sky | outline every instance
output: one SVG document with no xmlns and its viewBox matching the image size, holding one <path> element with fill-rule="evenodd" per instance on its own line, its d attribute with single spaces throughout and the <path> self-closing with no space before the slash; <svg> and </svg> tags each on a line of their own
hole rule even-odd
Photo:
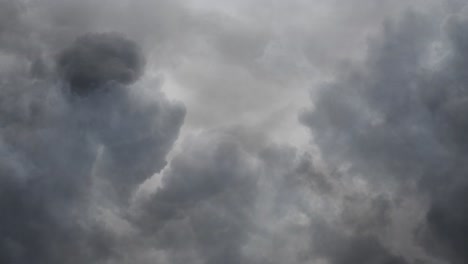
<svg viewBox="0 0 468 264">
<path fill-rule="evenodd" d="M 0 263 L 23 264 L 184 264 L 467 264 L 468 200 L 468 117 L 468 7 L 462 0 L 289 0 L 0 0 Z"/>
</svg>

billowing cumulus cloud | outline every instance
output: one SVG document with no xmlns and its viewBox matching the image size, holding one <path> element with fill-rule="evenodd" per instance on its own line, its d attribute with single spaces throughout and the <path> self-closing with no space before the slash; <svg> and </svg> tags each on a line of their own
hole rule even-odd
<svg viewBox="0 0 468 264">
<path fill-rule="evenodd" d="M 158 0 L 116 1 L 0 0 L 0 263 L 176 264 L 181 263 L 212 264 L 222 263 L 271 264 L 372 264 L 467 263 L 468 257 L 465 251 L 468 213 L 464 204 L 468 187 L 466 174 L 468 89 L 465 71 L 468 64 L 468 19 L 461 1 L 385 1 L 355 0 L 344 3 L 326 0 L 304 1 L 217 1 L 201 0 L 179 1 Z"/>
<path fill-rule="evenodd" d="M 65 51 L 56 63 L 56 57 L 45 48 L 23 52 L 31 42 L 42 44 L 40 38 L 33 35 L 43 33 L 31 31 L 34 25 L 29 24 L 25 3 L 3 1 L 8 23 L 2 24 L 2 59 L 0 112 L 2 117 L 0 142 L 1 164 L 1 181 L 0 259 L 1 263 L 96 263 L 113 255 L 113 235 L 106 223 L 103 211 L 109 210 L 114 211 L 125 210 L 131 195 L 143 181 L 161 170 L 166 165 L 165 158 L 177 136 L 183 120 L 185 111 L 183 107 L 167 100 L 157 87 L 150 91 L 151 83 L 136 84 L 131 87 L 126 87 L 130 77 L 126 72 L 139 67 L 135 44 L 117 35 L 88 35 L 80 38 L 71 46 L 64 45 L 61 49 Z M 66 88 L 83 89 L 82 85 L 104 87 L 85 97 L 80 97 Z M 40 76 L 36 75 L 38 59 L 42 65 L 49 65 Z M 89 74 L 95 83 L 75 82 L 75 78 L 87 78 Z M 109 63 L 114 65 L 96 65 L 96 63 Z M 64 69 L 65 74 L 54 74 Z"/>
<path fill-rule="evenodd" d="M 324 159 L 332 166 L 340 168 L 346 177 L 363 180 L 372 186 L 374 192 L 391 193 L 391 211 L 401 210 L 401 204 L 413 200 L 417 202 L 423 216 L 413 225 L 411 243 L 436 259 L 449 263 L 466 263 L 467 257 L 464 248 L 466 243 L 464 239 L 466 211 L 463 205 L 466 190 L 465 167 L 462 161 L 465 157 L 464 120 L 465 108 L 464 103 L 466 80 L 464 76 L 466 49 L 465 37 L 467 24 L 464 14 L 454 14 L 438 26 L 442 31 L 433 31 L 433 20 L 410 13 L 399 24 L 386 27 L 377 43 L 372 46 L 367 60 L 362 69 L 351 69 L 337 81 L 325 86 L 314 98 L 314 110 L 303 115 L 302 119 L 311 129 L 315 141 L 322 151 Z M 379 221 L 380 227 L 387 226 L 391 229 L 399 229 L 395 224 Z M 414 221 L 410 214 L 400 220 L 403 224 Z M 435 55 L 434 48 L 438 46 L 439 51 Z"/>
</svg>

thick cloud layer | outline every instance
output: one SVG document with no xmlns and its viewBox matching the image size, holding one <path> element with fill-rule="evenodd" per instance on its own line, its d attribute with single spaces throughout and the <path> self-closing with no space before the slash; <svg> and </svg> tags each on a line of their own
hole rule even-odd
<svg viewBox="0 0 468 264">
<path fill-rule="evenodd" d="M 466 156 L 465 147 L 465 98 L 466 94 L 465 59 L 468 52 L 465 39 L 467 24 L 464 14 L 452 15 L 442 27 L 442 36 L 436 31 L 431 30 L 434 20 L 410 14 L 397 25 L 386 27 L 382 37 L 372 48 L 363 70 L 352 69 L 337 81 L 325 86 L 314 99 L 314 110 L 303 115 L 302 119 L 311 129 L 315 141 L 322 151 L 324 159 L 333 167 L 341 167 L 345 176 L 363 180 L 372 186 L 373 192 L 392 193 L 391 211 L 399 211 L 402 202 L 414 200 L 419 204 L 419 211 L 427 206 L 424 216 L 412 229 L 412 243 L 434 257 L 449 263 L 464 263 L 468 261 L 465 248 L 467 212 L 465 207 L 466 179 L 466 166 L 462 163 Z M 382 221 L 378 225 L 394 229 L 399 227 Z M 434 56 L 433 49 L 436 43 L 443 51 Z M 415 220 L 408 216 L 399 220 L 404 224 Z"/>
<path fill-rule="evenodd" d="M 43 56 L 40 49 L 26 53 L 22 51 L 33 32 L 26 31 L 30 26 L 19 2 L 2 2 L 2 11 L 11 17 L 2 26 L 0 52 L 6 59 L 2 60 L 0 110 L 2 122 L 0 128 L 0 191 L 2 216 L 0 220 L 0 263 L 97 263 L 113 255 L 112 248 L 114 234 L 101 212 L 125 210 L 129 203 L 131 195 L 143 181 L 161 170 L 166 165 L 165 158 L 176 138 L 184 117 L 185 109 L 179 105 L 168 101 L 156 87 L 152 91 L 138 83 L 130 89 L 123 82 L 100 83 L 120 74 L 127 76 L 120 67 L 113 72 L 103 71 L 108 65 L 93 69 L 92 77 L 101 85 L 113 88 L 100 90 L 85 98 L 79 98 L 67 92 L 66 83 L 71 80 L 58 78 L 50 67 L 39 79 L 34 70 L 38 58 Z M 83 69 L 82 61 L 104 63 L 114 51 L 129 55 L 129 67 L 133 67 L 136 45 L 116 35 L 100 35 L 91 41 L 93 34 L 77 40 L 90 46 L 82 47 L 91 53 L 88 61 L 82 57 L 75 58 L 71 53 L 77 46 L 65 47 L 66 67 L 75 67 L 72 76 Z M 92 44 L 112 45 L 116 50 L 105 47 L 98 51 Z M 42 61 L 52 64 L 55 57 L 51 54 Z M 25 32 L 17 32 L 19 25 L 24 25 Z M 98 54 L 105 57 L 95 59 Z M 115 67 L 123 64 L 117 61 Z M 31 41 L 41 42 L 35 38 Z M 8 34 L 16 34 L 14 38 Z"/>
<path fill-rule="evenodd" d="M 46 0 L 33 1 L 0 0 L 0 239 L 0 263 L 69 263 L 206 264 L 229 263 L 264 264 L 355 264 L 467 263 L 468 257 L 465 251 L 468 212 L 464 203 L 468 186 L 465 178 L 467 147 L 465 114 L 468 100 L 466 75 L 468 18 L 457 1 L 376 1 L 358 0 L 339 4 L 334 1 L 233 1 L 105 0 L 100 1 Z M 311 90 L 312 105 L 297 119 L 299 108 L 310 103 L 304 95 Z M 166 98 L 162 90 L 185 101 L 185 107 Z M 309 129 L 310 144 L 306 144 L 300 122 Z M 362 12 L 355 12 L 356 5 L 367 6 Z M 166 82 L 161 82 L 157 75 L 163 74 Z M 325 82 L 319 89 L 312 85 Z"/>
</svg>

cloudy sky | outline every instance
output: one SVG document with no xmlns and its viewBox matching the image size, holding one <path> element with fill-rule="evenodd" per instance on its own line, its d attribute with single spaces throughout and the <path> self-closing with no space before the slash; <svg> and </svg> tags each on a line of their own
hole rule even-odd
<svg viewBox="0 0 468 264">
<path fill-rule="evenodd" d="M 0 0 L 0 264 L 184 264 L 468 264 L 468 177 L 468 8 L 462 0 L 137 0 Z"/>
</svg>

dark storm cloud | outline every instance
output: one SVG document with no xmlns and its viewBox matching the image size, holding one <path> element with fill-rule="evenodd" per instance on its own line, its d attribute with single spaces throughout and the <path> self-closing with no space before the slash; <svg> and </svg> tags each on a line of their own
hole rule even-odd
<svg viewBox="0 0 468 264">
<path fill-rule="evenodd" d="M 66 72 L 61 80 L 53 70 L 54 53 L 50 52 L 47 42 L 42 42 L 43 33 L 29 20 L 27 6 L 19 1 L 1 1 L 2 27 L 0 33 L 1 74 L 0 89 L 0 156 L 0 208 L 2 215 L 0 222 L 0 263 L 102 263 L 115 254 L 116 234 L 101 212 L 125 210 L 129 203 L 131 195 L 143 181 L 160 171 L 166 165 L 165 158 L 177 136 L 183 121 L 185 111 L 183 107 L 167 100 L 157 87 L 149 87 L 136 84 L 132 87 L 126 87 L 142 73 L 143 67 L 137 45 L 117 34 L 91 34 L 80 38 L 69 47 L 65 41 L 60 49 L 64 51 L 56 69 Z M 78 99 L 66 93 L 65 85 L 68 81 L 74 89 L 84 89 L 84 82 L 74 80 L 89 77 L 86 81 L 93 82 L 113 89 L 105 89 L 87 97 Z M 50 67 L 37 79 L 37 58 L 43 58 Z M 31 43 L 40 44 L 37 48 L 27 49 Z"/>
<path fill-rule="evenodd" d="M 360 263 L 379 264 L 406 264 L 408 263 L 401 257 L 393 255 L 383 246 L 377 238 L 371 236 L 359 234 L 349 236 L 343 235 L 344 231 L 338 232 L 331 227 L 324 224 L 319 224 L 314 227 L 312 233 L 316 242 L 314 246 L 314 254 L 320 257 L 324 256 L 327 259 L 329 259 L 330 263 L 339 264 L 356 264 Z"/>
<path fill-rule="evenodd" d="M 424 208 L 423 197 L 428 197 L 428 209 L 426 215 L 415 229 L 412 240 L 415 245 L 426 249 L 429 254 L 451 263 L 464 263 L 468 261 L 465 248 L 468 212 L 465 205 L 466 181 L 466 166 L 462 164 L 466 156 L 466 125 L 464 119 L 466 112 L 465 102 L 467 82 L 465 75 L 468 50 L 466 44 L 467 20 L 462 14 L 453 16 L 444 24 L 442 36 L 431 30 L 439 22 L 409 13 L 398 25 L 387 25 L 381 38 L 371 47 L 367 61 L 361 70 L 352 69 L 330 85 L 326 85 L 314 98 L 314 110 L 302 116 L 303 122 L 310 127 L 314 140 L 322 151 L 324 160 L 332 166 L 337 167 L 350 164 L 343 177 L 360 178 L 370 183 L 375 192 L 388 192 L 396 187 L 396 196 L 391 204 L 391 211 L 398 207 L 401 201 L 415 199 L 420 201 L 420 207 Z M 385 249 L 367 242 L 359 243 L 350 245 L 350 250 L 357 245 L 361 257 L 370 252 L 378 252 Z M 436 59 L 437 63 L 428 64 L 432 42 L 437 39 L 444 50 Z M 342 254 L 347 255 L 345 251 L 329 253 L 330 259 L 335 259 L 333 263 L 341 263 L 335 256 Z M 390 222 L 381 221 L 378 226 L 392 228 Z M 405 263 L 393 258 L 389 263 Z M 351 224 L 351 230 L 357 227 Z M 379 263 L 377 259 L 371 263 Z"/>
<path fill-rule="evenodd" d="M 275 110 L 259 125 L 241 124 L 260 120 L 257 110 L 287 100 L 297 79 L 305 83 L 310 70 L 326 63 L 324 72 L 334 67 L 338 59 L 353 51 L 347 48 L 349 38 L 376 26 L 387 13 L 398 14 L 407 5 L 398 1 L 386 2 L 384 9 L 372 3 L 369 17 L 348 14 L 356 4 L 368 4 L 366 0 L 340 6 L 319 1 L 308 4 L 296 1 L 292 8 L 257 0 L 243 16 L 197 11 L 181 1 L 118 0 L 80 1 L 64 0 L 14 1 L 0 0 L 0 257 L 0 263 L 69 263 L 206 264 L 229 263 L 264 264 L 356 263 L 383 264 L 431 263 L 466 263 L 467 257 L 464 251 L 467 214 L 463 204 L 467 185 L 465 160 L 466 152 L 466 87 L 467 22 L 460 16 L 449 20 L 444 27 L 445 37 L 437 35 L 442 19 L 409 13 L 398 24 L 386 23 L 381 36 L 372 39 L 367 60 L 363 67 L 348 69 L 313 97 L 315 108 L 303 115 L 302 120 L 310 129 L 315 145 L 299 148 L 273 144 L 269 137 L 283 126 L 280 116 L 284 112 Z M 168 100 L 144 72 L 144 66 L 171 71 L 175 80 L 193 90 L 194 116 L 206 118 L 205 128 L 219 127 L 191 133 L 174 148 L 185 114 L 184 107 Z M 445 52 L 433 58 L 429 56 L 434 39 L 440 40 Z M 327 18 L 316 18 L 322 11 L 338 19 L 319 30 Z M 159 178 L 161 182 L 152 191 L 143 188 Z M 321 7 L 311 23 L 309 10 Z M 283 24 L 287 11 L 298 15 Z M 331 30 L 333 23 L 342 24 L 339 30 Z"/>
<path fill-rule="evenodd" d="M 141 52 L 135 43 L 116 34 L 109 33 L 105 34 L 90 34 L 80 37 L 74 42 L 73 46 L 67 49 L 60 54 L 58 60 L 58 70 L 62 73 L 64 78 L 69 82 L 72 93 L 83 94 L 90 92 L 89 89 L 96 89 L 101 86 L 112 81 L 118 83 L 127 85 L 133 83 L 140 77 L 143 66 L 143 58 Z"/>
</svg>

